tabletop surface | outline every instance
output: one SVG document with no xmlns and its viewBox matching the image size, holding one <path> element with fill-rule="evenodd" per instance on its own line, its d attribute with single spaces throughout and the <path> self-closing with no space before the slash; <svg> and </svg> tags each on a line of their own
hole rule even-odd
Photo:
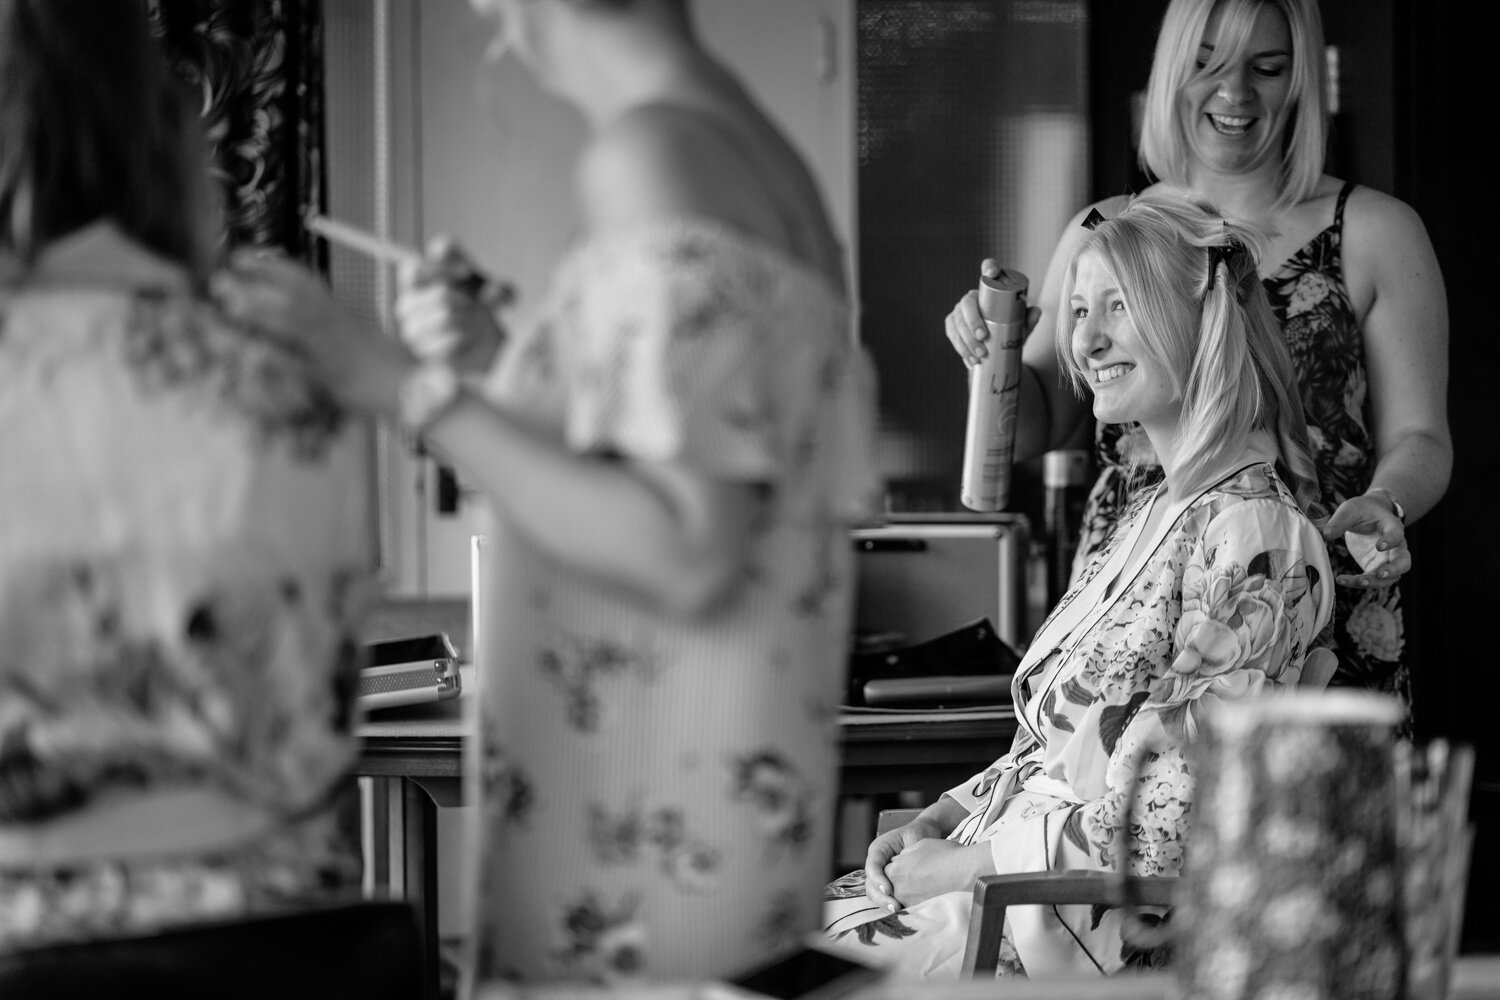
<svg viewBox="0 0 1500 1000">
<path fill-rule="evenodd" d="M 839 716 L 842 739 L 885 738 L 892 731 L 921 735 L 925 726 L 942 724 L 947 736 L 963 735 L 992 728 L 995 722 L 1007 723 L 1015 720 L 1014 712 L 1009 706 L 949 711 L 897 711 L 845 710 Z M 448 701 L 377 712 L 363 719 L 356 727 L 356 733 L 361 739 L 375 740 L 423 737 L 435 739 L 461 739 L 465 734 L 464 701 L 462 697 Z"/>
</svg>

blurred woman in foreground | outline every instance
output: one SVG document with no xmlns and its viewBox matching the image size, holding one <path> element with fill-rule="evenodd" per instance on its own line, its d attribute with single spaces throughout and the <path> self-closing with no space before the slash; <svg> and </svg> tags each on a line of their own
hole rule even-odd
<svg viewBox="0 0 1500 1000">
<path fill-rule="evenodd" d="M 346 402 L 407 426 L 487 492 L 496 514 L 481 665 L 482 722 L 472 774 L 481 816 L 476 962 L 480 979 L 598 981 L 684 979 L 727 974 L 816 928 L 837 790 L 836 706 L 844 670 L 853 581 L 848 526 L 879 498 L 870 464 L 874 411 L 865 359 L 852 344 L 842 253 L 807 168 L 742 88 L 697 42 L 683 0 L 498 0 L 477 5 L 500 20 L 496 51 L 512 50 L 546 88 L 581 111 L 592 131 L 576 167 L 578 211 L 586 227 L 533 314 L 502 347 L 494 320 L 452 277 L 475 270 L 451 245 L 408 274 L 398 310 L 408 348 L 338 310 L 316 279 L 284 262 L 243 259 L 219 289 L 230 308 L 296 337 Z M 499 360 L 482 384 L 460 378 L 459 362 L 496 354 Z"/>
<path fill-rule="evenodd" d="M 358 848 L 341 837 L 331 809 L 358 753 L 351 729 L 358 617 L 370 564 L 360 450 L 342 411 L 297 354 L 221 314 L 204 295 L 214 252 L 216 214 L 195 112 L 148 30 L 144 3 L 82 0 L 0 0 L 0 281 L 0 545 L 0 950 L 49 941 L 138 932 L 174 922 L 282 909 L 359 892 Z"/>
</svg>

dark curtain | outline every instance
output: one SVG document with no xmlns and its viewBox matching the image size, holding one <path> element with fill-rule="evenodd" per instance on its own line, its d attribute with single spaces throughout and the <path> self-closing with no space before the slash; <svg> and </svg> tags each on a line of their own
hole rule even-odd
<svg viewBox="0 0 1500 1000">
<path fill-rule="evenodd" d="M 228 245 L 276 248 L 321 267 L 316 241 L 309 239 L 301 221 L 306 210 L 322 210 L 324 179 L 322 0 L 149 0 L 153 25 L 177 74 L 199 94 L 216 176 L 223 191 Z"/>
</svg>

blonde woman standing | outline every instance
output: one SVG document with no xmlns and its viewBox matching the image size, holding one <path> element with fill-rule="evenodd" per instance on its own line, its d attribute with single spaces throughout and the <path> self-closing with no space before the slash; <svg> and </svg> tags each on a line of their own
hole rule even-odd
<svg viewBox="0 0 1500 1000">
<path fill-rule="evenodd" d="M 1270 235 L 1260 272 L 1294 363 L 1318 473 L 1321 503 L 1332 515 L 1322 529 L 1333 550 L 1339 588 L 1335 648 L 1340 662 L 1334 685 L 1362 687 L 1411 698 L 1398 580 L 1412 565 L 1403 527 L 1423 516 L 1442 498 L 1451 475 L 1452 447 L 1446 412 L 1448 319 L 1442 276 L 1425 227 L 1410 206 L 1384 193 L 1324 173 L 1329 115 L 1321 19 L 1316 0 L 1172 0 L 1162 22 L 1148 85 L 1141 143 L 1142 164 L 1156 180 L 1144 193 L 1195 194 Z M 1041 309 L 1025 351 L 1017 458 L 1031 457 L 1066 443 L 1088 415 L 1058 375 L 1050 341 L 1058 317 L 1050 311 L 1067 261 L 1085 234 L 1078 224 L 1094 212 L 1113 218 L 1131 201 L 1121 195 L 1084 208 L 1065 229 L 1042 286 Z M 1074 573 L 1108 537 L 1130 497 L 1161 475 L 1147 440 L 1136 427 L 1097 421 L 1094 434 L 1100 475 L 1090 496 Z M 985 331 L 971 293 L 946 318 L 947 337 L 961 357 L 972 360 L 983 352 Z"/>
</svg>

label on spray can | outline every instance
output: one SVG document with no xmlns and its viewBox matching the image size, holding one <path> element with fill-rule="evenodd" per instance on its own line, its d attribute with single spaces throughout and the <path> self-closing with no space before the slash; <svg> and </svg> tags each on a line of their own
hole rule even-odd
<svg viewBox="0 0 1500 1000">
<path fill-rule="evenodd" d="M 989 332 L 986 357 L 970 369 L 968 411 L 960 499 L 964 506 L 974 511 L 999 511 L 1008 505 L 1021 371 L 1021 346 L 1026 334 L 1026 295 L 1029 281 L 1022 273 L 1004 268 L 995 278 L 981 277 L 978 293 L 978 308 Z"/>
</svg>

